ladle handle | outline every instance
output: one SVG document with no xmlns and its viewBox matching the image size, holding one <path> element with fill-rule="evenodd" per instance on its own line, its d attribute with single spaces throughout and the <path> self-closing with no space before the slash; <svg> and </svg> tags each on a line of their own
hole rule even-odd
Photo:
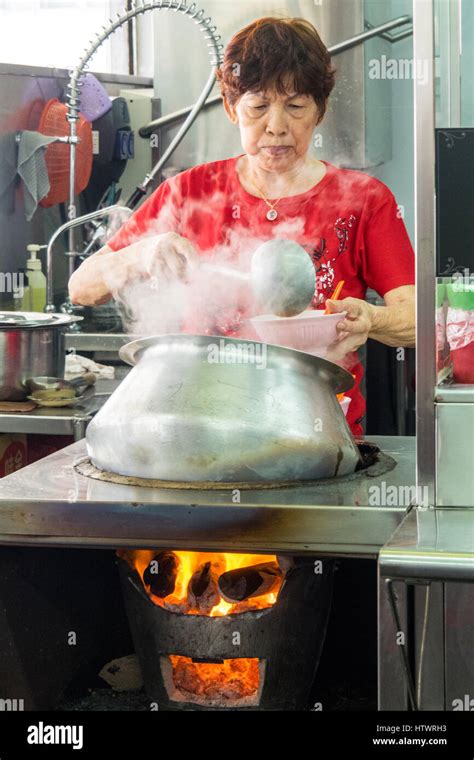
<svg viewBox="0 0 474 760">
<path fill-rule="evenodd" d="M 219 275 L 223 277 L 232 278 L 235 280 L 238 280 L 242 282 L 249 282 L 251 276 L 247 273 L 243 273 L 233 268 L 207 262 L 205 262 L 201 265 L 201 269 L 213 274 Z"/>
</svg>

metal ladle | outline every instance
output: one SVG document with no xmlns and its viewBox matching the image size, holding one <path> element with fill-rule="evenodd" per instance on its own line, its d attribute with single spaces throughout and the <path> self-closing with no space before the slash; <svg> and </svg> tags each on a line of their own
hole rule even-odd
<svg viewBox="0 0 474 760">
<path fill-rule="evenodd" d="M 212 273 L 238 280 L 251 286 L 260 307 L 272 314 L 284 317 L 294 316 L 305 310 L 310 304 L 314 296 L 316 279 L 314 266 L 307 252 L 296 242 L 284 239 L 274 239 L 261 244 L 253 254 L 250 273 L 243 273 L 234 268 L 208 263 L 203 263 L 202 268 Z"/>
</svg>

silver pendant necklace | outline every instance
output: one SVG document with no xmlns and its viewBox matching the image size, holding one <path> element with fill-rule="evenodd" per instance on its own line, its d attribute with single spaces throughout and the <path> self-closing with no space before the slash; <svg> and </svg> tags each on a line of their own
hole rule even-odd
<svg viewBox="0 0 474 760">
<path fill-rule="evenodd" d="M 266 213 L 266 219 L 272 222 L 278 218 L 278 212 L 275 207 L 279 203 L 283 196 L 272 202 L 268 200 L 260 188 L 256 183 L 251 176 L 249 178 L 252 183 L 256 189 L 260 194 L 261 197 L 268 207 L 269 207 Z M 288 193 L 294 185 L 294 179 L 287 188 Z"/>
<path fill-rule="evenodd" d="M 257 184 L 252 180 L 253 183 L 258 192 L 260 193 L 261 197 L 269 208 L 267 212 L 266 211 L 266 216 L 267 220 L 271 221 L 275 221 L 278 217 L 278 213 L 275 207 L 279 202 L 283 196 L 279 198 L 273 202 L 269 201 L 264 194 Z"/>
</svg>

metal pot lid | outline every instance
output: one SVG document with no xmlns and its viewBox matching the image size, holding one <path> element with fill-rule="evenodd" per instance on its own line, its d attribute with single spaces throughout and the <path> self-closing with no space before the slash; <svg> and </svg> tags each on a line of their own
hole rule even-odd
<svg viewBox="0 0 474 760">
<path fill-rule="evenodd" d="M 191 351 L 199 352 L 203 347 L 207 347 L 211 344 L 221 345 L 221 341 L 227 344 L 263 345 L 257 341 L 221 336 L 195 335 L 184 333 L 181 334 L 141 337 L 126 344 L 119 349 L 119 356 L 121 360 L 133 366 L 137 364 L 143 354 L 149 349 L 153 348 L 159 351 L 179 351 L 181 347 Z M 270 360 L 270 367 L 273 362 L 278 363 L 286 359 L 290 361 L 296 357 L 306 365 L 305 369 L 330 380 L 335 393 L 344 393 L 354 387 L 354 379 L 351 373 L 331 361 L 297 350 L 270 344 L 262 344 L 266 347 Z"/>
<path fill-rule="evenodd" d="M 41 327 L 60 326 L 70 324 L 81 320 L 84 318 L 65 314 L 48 313 L 32 312 L 6 311 L 0 313 L 0 329 L 28 328 Z"/>
</svg>

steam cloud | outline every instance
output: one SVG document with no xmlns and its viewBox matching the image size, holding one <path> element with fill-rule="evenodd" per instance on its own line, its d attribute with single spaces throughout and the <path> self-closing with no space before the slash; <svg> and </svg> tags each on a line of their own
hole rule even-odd
<svg viewBox="0 0 474 760">
<path fill-rule="evenodd" d="M 246 321 L 250 317 L 263 311 L 255 298 L 250 283 L 232 275 L 232 272 L 249 275 L 252 257 L 256 249 L 269 238 L 257 237 L 247 230 L 239 226 L 238 230 L 228 230 L 224 244 L 204 253 L 197 251 L 201 260 L 220 268 L 217 273 L 201 267 L 188 268 L 185 281 L 171 275 L 168 270 L 149 272 L 150 277 L 136 278 L 117 291 L 113 272 L 109 273 L 108 284 L 118 308 L 125 332 L 132 336 L 167 334 L 184 332 L 215 335 L 225 334 L 236 335 L 250 339 L 258 339 L 253 327 Z M 138 229 L 131 242 L 142 241 L 143 249 L 136 254 L 146 256 L 152 238 L 177 227 L 172 208 L 173 202 L 172 197 L 162 208 L 159 215 L 149 226 L 145 234 L 138 235 Z M 274 237 L 297 240 L 304 230 L 304 219 L 296 218 L 271 227 Z M 209 205 L 193 202 L 191 215 L 209 219 Z M 135 233 L 133 217 L 128 223 L 128 229 Z"/>
<path fill-rule="evenodd" d="M 159 272 L 147 278 L 136 279 L 118 291 L 110 272 L 110 289 L 117 304 L 125 332 L 132 336 L 187 332 L 197 334 L 220 335 L 224 334 L 259 340 L 253 328 L 246 319 L 262 311 L 253 294 L 250 283 L 243 284 L 234 278 L 199 268 L 189 270 L 186 281 L 171 277 L 161 276 Z M 200 258 L 220 267 L 229 267 L 241 273 L 249 273 L 252 255 L 258 247 L 270 237 L 313 241 L 319 239 L 317 229 L 313 240 L 306 226 L 306 204 L 302 204 L 300 216 L 289 220 L 280 219 L 268 229 L 269 233 L 264 238 L 256 236 L 239 224 L 235 229 L 227 229 L 224 243 L 210 251 L 201 252 L 197 249 Z M 171 230 L 179 231 L 181 219 L 177 217 L 178 204 L 174 195 L 174 189 L 172 181 L 168 198 L 144 235 L 135 225 L 133 217 L 126 224 L 133 237 L 132 242 L 143 241 L 144 255 L 148 239 Z M 353 209 L 348 207 L 347 198 L 354 200 L 355 177 L 337 176 L 331 185 L 331 194 L 324 193 L 324 218 L 334 225 L 341 213 L 349 215 Z M 354 210 L 359 220 L 361 214 L 378 207 L 383 196 L 383 186 L 373 182 L 373 178 L 359 173 L 358 181 L 360 189 L 357 206 Z M 217 207 L 222 199 L 217 192 L 213 203 L 205 202 L 187 201 L 185 210 L 187 219 L 198 220 L 201 225 L 214 225 L 212 206 Z M 350 354 L 337 362 L 350 369 L 357 360 L 357 354 Z M 326 297 L 318 282 L 319 297 L 322 303 Z M 329 252 L 332 257 L 338 253 L 335 249 Z M 321 202 L 317 196 L 311 203 Z"/>
</svg>

